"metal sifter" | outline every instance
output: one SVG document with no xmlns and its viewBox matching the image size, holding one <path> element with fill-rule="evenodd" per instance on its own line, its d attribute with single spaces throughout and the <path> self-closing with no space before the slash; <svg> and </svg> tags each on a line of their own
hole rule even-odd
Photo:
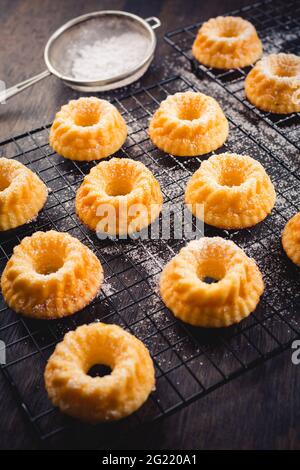
<svg viewBox="0 0 300 470">
<path fill-rule="evenodd" d="M 156 43 L 156 37 L 153 30 L 160 26 L 160 20 L 155 17 L 144 19 L 128 12 L 110 11 L 98 11 L 80 16 L 69 21 L 58 29 L 47 42 L 44 53 L 44 59 L 48 69 L 8 89 L 3 93 L 3 97 L 7 99 L 52 74 L 58 77 L 67 85 L 76 90 L 90 92 L 111 90 L 132 83 L 138 79 L 145 73 L 153 59 Z"/>
</svg>

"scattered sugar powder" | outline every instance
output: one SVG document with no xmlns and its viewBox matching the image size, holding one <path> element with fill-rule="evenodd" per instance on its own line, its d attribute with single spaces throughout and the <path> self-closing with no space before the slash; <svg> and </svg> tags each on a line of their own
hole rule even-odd
<svg viewBox="0 0 300 470">
<path fill-rule="evenodd" d="M 124 33 L 97 40 L 92 44 L 85 44 L 79 49 L 76 47 L 71 48 L 70 55 L 72 58 L 72 74 L 76 79 L 87 80 L 104 80 L 130 71 L 136 68 L 145 59 L 148 54 L 149 46 L 149 40 L 137 32 L 133 31 L 123 32 Z"/>
</svg>

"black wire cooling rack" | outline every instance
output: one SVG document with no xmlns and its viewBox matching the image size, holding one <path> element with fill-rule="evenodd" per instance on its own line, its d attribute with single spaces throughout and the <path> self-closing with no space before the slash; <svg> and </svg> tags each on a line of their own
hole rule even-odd
<svg viewBox="0 0 300 470">
<path fill-rule="evenodd" d="M 202 23 L 199 22 L 165 34 L 165 40 L 179 53 L 190 61 L 192 70 L 198 78 L 207 77 L 214 80 L 257 116 L 286 138 L 291 143 L 300 151 L 300 133 L 296 132 L 297 126 L 299 132 L 300 120 L 300 113 L 295 113 L 288 115 L 273 114 L 256 109 L 246 98 L 244 91 L 244 80 L 252 67 L 224 70 L 207 67 L 199 63 L 193 58 L 191 50 L 193 42 Z M 228 15 L 241 16 L 249 21 L 255 26 L 262 41 L 265 54 L 285 52 L 300 55 L 300 0 L 265 0 L 228 13 Z"/>
<path fill-rule="evenodd" d="M 42 440 L 53 438 L 61 439 L 63 432 L 78 431 L 81 437 L 88 432 L 103 439 L 111 428 L 113 433 L 172 413 L 289 347 L 292 341 L 300 336 L 300 326 L 298 309 L 300 286 L 299 269 L 289 262 L 281 248 L 280 233 L 287 220 L 300 209 L 300 190 L 299 168 L 291 171 L 275 152 L 257 141 L 252 131 L 247 130 L 231 116 L 231 106 L 224 100 L 222 104 L 229 119 L 230 131 L 228 141 L 218 152 L 226 151 L 249 153 L 263 164 L 275 184 L 278 197 L 277 204 L 271 216 L 253 228 L 231 233 L 205 226 L 205 236 L 219 235 L 234 241 L 257 260 L 265 279 L 266 291 L 255 312 L 238 325 L 226 329 L 212 330 L 191 327 L 175 319 L 162 303 L 157 290 L 158 277 L 164 264 L 187 243 L 187 239 L 151 240 L 100 240 L 79 222 L 73 209 L 75 192 L 84 176 L 95 163 L 77 163 L 59 157 L 48 145 L 48 125 L 4 142 L 0 146 L 0 155 L 20 161 L 38 174 L 51 190 L 45 207 L 34 222 L 8 233 L 0 233 L 0 265 L 2 271 L 14 248 L 22 238 L 39 230 L 53 229 L 68 232 L 79 239 L 93 250 L 102 262 L 105 274 L 105 282 L 100 295 L 91 305 L 75 315 L 58 321 L 36 321 L 23 318 L 9 309 L 0 297 L 0 339 L 6 343 L 7 363 L 1 369 L 12 387 L 15 397 L 35 431 Z M 43 374 L 47 359 L 66 332 L 82 324 L 100 320 L 121 325 L 142 340 L 149 349 L 156 366 L 157 388 L 143 407 L 129 418 L 115 424 L 90 427 L 64 416 L 49 403 L 44 387 Z M 196 90 L 184 77 L 175 77 L 139 91 L 126 98 L 113 100 L 128 124 L 129 136 L 119 155 L 136 159 L 144 163 L 160 182 L 164 196 L 165 209 L 169 205 L 182 207 L 186 182 L 204 159 L 177 158 L 164 153 L 153 146 L 147 135 L 148 120 L 163 98 L 178 91 Z"/>
</svg>

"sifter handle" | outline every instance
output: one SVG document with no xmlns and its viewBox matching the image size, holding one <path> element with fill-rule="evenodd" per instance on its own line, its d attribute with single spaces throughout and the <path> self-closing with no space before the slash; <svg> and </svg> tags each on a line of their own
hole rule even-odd
<svg viewBox="0 0 300 470">
<path fill-rule="evenodd" d="M 152 29 L 156 29 L 161 26 L 161 22 L 157 17 L 151 16 L 153 17 L 149 17 L 144 20 L 149 24 L 149 25 Z"/>
<path fill-rule="evenodd" d="M 13 96 L 34 84 L 47 77 L 51 74 L 48 70 L 45 70 L 45 71 L 19 83 L 5 90 L 0 93 L 0 103 L 5 103 L 5 100 Z"/>
</svg>

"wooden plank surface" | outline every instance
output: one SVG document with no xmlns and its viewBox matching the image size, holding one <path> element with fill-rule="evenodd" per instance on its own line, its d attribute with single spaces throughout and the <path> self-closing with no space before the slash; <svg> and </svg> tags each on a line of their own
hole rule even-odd
<svg viewBox="0 0 300 470">
<path fill-rule="evenodd" d="M 178 413 L 137 433 L 132 433 L 122 439 L 115 448 L 142 449 L 148 448 L 159 449 L 272 448 L 300 448 L 300 397 L 299 393 L 300 379 L 300 366 L 294 366 L 291 361 L 291 350 L 277 358 L 223 387 Z M 43 70 L 43 48 L 50 34 L 64 22 L 75 16 L 99 9 L 119 9 L 129 11 L 144 17 L 155 15 L 161 19 L 162 27 L 158 30 L 159 44 L 154 64 L 142 80 L 140 84 L 150 84 L 167 72 L 160 66 L 166 55 L 172 52 L 162 39 L 164 32 L 249 4 L 249 0 L 213 0 L 209 1 L 189 0 L 153 0 L 143 1 L 135 0 L 65 1 L 53 0 L 1 0 L 0 33 L 2 46 L 0 50 L 0 79 L 10 86 Z M 0 106 L 0 140 L 50 122 L 56 110 L 69 99 L 78 95 L 54 77 L 50 77 Z M 0 374 L 0 448 L 35 448 L 37 443 L 13 398 L 9 387 Z M 72 447 L 72 443 L 60 442 L 61 447 Z M 82 448 L 90 446 L 82 439 Z"/>
</svg>

